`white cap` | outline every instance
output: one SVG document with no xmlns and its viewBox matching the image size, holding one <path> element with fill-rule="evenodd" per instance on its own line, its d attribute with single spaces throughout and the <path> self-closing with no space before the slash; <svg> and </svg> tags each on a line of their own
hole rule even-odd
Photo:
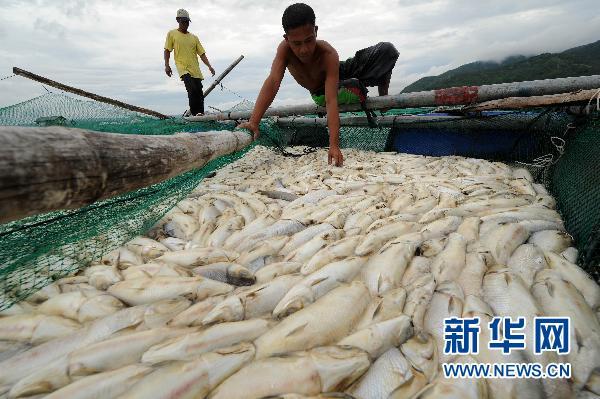
<svg viewBox="0 0 600 399">
<path fill-rule="evenodd" d="M 177 18 L 186 18 L 191 21 L 189 15 L 188 11 L 187 11 L 184 9 L 179 9 L 177 12 Z"/>
</svg>

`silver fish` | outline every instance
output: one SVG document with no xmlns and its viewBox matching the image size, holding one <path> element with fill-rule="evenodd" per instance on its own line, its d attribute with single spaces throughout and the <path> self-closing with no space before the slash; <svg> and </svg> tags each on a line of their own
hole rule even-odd
<svg viewBox="0 0 600 399">
<path fill-rule="evenodd" d="M 140 381 L 120 397 L 124 399 L 145 398 L 153 397 L 158 399 L 177 398 L 193 398 L 204 397 L 224 380 L 237 371 L 246 364 L 251 361 L 254 356 L 254 347 L 246 342 L 238 345 L 220 349 L 203 355 L 189 362 L 174 362 L 156 370 Z"/>
<path fill-rule="evenodd" d="M 292 314 L 264 334 L 255 341 L 257 352 L 257 358 L 263 358 L 279 353 L 283 353 L 325 345 L 335 342 L 347 335 L 359 319 L 370 301 L 367 288 L 361 282 L 354 282 L 349 285 L 336 288 L 318 300 L 309 307 Z"/>
<path fill-rule="evenodd" d="M 335 346 L 328 346 L 313 349 L 307 352 L 298 352 L 256 360 L 245 367 L 227 379 L 210 394 L 211 399 L 261 398 L 286 392 L 293 392 L 306 395 L 317 395 L 321 392 L 331 392 L 345 389 L 369 368 L 370 362 L 367 354 L 359 349 Z"/>
</svg>

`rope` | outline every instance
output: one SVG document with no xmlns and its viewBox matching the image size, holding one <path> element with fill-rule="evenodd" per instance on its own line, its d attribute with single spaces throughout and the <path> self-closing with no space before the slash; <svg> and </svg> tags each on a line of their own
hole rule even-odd
<svg viewBox="0 0 600 399">
<path fill-rule="evenodd" d="M 286 157 L 300 157 L 315 152 L 319 149 L 315 147 L 308 146 L 299 153 L 290 152 L 286 148 L 282 143 L 276 140 L 268 134 L 265 134 L 260 137 L 263 137 L 275 147 L 275 151 Z M 294 132 L 294 136 L 297 134 Z"/>
<path fill-rule="evenodd" d="M 556 136 L 551 136 L 550 139 L 551 144 L 555 147 L 557 154 L 556 158 L 554 154 L 546 154 L 542 156 L 535 158 L 532 163 L 529 163 L 517 161 L 516 163 L 527 166 L 538 168 L 546 168 L 557 163 L 565 152 L 566 142 L 562 137 Z M 566 128 L 562 135 L 564 138 L 569 131 L 576 128 L 572 123 L 568 123 Z"/>
<path fill-rule="evenodd" d="M 596 99 L 596 111 L 600 111 L 600 89 L 598 89 L 592 96 L 589 101 L 585 108 L 589 108 L 590 105 L 594 99 L 595 97 Z"/>
<path fill-rule="evenodd" d="M 300 157 L 317 151 L 320 148 L 310 146 L 306 146 L 301 153 L 296 153 L 288 151 L 281 141 L 274 138 L 269 134 L 265 132 L 265 134 L 261 134 L 261 138 L 266 141 L 270 143 L 274 147 L 273 151 L 277 152 L 282 155 L 288 157 Z M 292 141 L 296 135 L 298 131 L 294 130 Z M 275 117 L 270 119 L 276 122 L 279 117 Z M 296 115 L 291 118 L 296 118 Z M 317 127 L 316 125 L 313 127 Z"/>
<path fill-rule="evenodd" d="M 241 99 L 245 101 L 251 102 L 251 101 L 245 98 L 236 92 L 228 88 L 222 83 L 220 83 L 221 91 L 224 89 L 235 95 Z"/>
<path fill-rule="evenodd" d="M 0 79 L 0 81 L 2 81 L 13 77 L 17 75 L 13 74 L 11 75 L 9 75 Z"/>
</svg>

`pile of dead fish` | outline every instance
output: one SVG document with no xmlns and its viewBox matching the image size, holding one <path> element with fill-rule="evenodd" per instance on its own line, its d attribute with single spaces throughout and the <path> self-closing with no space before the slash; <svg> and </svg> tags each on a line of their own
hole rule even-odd
<svg viewBox="0 0 600 399">
<path fill-rule="evenodd" d="M 299 157 L 284 157 L 258 146 L 240 160 L 220 170 L 175 207 L 143 237 L 137 237 L 78 274 L 55 282 L 0 315 L 0 393 L 1 397 L 96 398 L 300 398 L 304 397 L 387 398 L 543 398 L 594 397 L 600 393 L 600 288 L 576 263 L 577 253 L 550 196 L 524 169 L 513 169 L 501 163 L 457 157 L 440 158 L 347 150 L 344 168 L 328 167 L 324 150 Z M 480 335 L 479 354 L 457 357 L 443 355 L 443 319 L 450 317 L 480 317 L 482 326 L 495 316 L 526 317 L 527 347 L 508 356 L 487 349 L 489 334 Z M 453 362 L 504 363 L 571 363 L 572 379 L 444 379 L 440 364 Z M 531 328 L 534 316 L 569 316 L 571 321 L 571 352 L 565 355 L 533 353 Z"/>
</svg>

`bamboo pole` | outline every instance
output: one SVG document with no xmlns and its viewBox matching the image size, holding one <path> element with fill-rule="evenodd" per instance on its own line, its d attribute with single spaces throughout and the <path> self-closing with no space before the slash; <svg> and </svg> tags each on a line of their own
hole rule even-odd
<svg viewBox="0 0 600 399">
<path fill-rule="evenodd" d="M 449 105 L 467 105 L 510 97 L 523 97 L 538 96 L 572 92 L 576 90 L 586 90 L 600 87 L 600 75 L 541 80 L 477 86 L 467 86 L 411 93 L 402 93 L 390 96 L 371 97 L 367 98 L 366 107 L 371 110 L 386 108 L 416 108 Z M 312 104 L 270 108 L 266 110 L 264 117 L 278 117 L 322 113 L 326 113 L 325 108 Z M 187 120 L 194 121 L 236 120 L 251 118 L 252 111 L 237 111 L 188 117 Z M 361 109 L 359 104 L 339 105 L 340 112 L 357 111 Z"/>
<path fill-rule="evenodd" d="M 567 93 L 542 96 L 524 97 L 512 97 L 484 102 L 465 107 L 463 111 L 481 111 L 497 109 L 520 109 L 554 105 L 570 104 L 576 102 L 586 102 L 599 93 L 600 89 L 594 89 L 590 90 L 583 90 Z"/>
<path fill-rule="evenodd" d="M 390 127 L 402 124 L 406 124 L 434 122 L 443 122 L 467 119 L 462 116 L 435 116 L 431 115 L 427 116 L 403 115 L 378 116 L 375 120 L 380 127 Z M 275 123 L 282 127 L 296 127 L 303 126 L 305 127 L 316 126 L 327 127 L 327 118 L 289 117 L 280 117 L 275 119 Z M 369 126 L 367 118 L 363 116 L 352 116 L 348 117 L 340 117 L 340 126 Z"/>
<path fill-rule="evenodd" d="M 203 96 L 206 97 L 231 71 L 234 68 L 241 62 L 244 57 L 242 54 L 241 56 L 236 59 L 228 68 L 224 70 L 208 88 L 204 91 Z"/>
<path fill-rule="evenodd" d="M 155 111 L 121 102 L 121 101 L 116 100 L 89 92 L 57 82 L 25 70 L 13 66 L 13 73 L 39 82 L 56 88 L 68 92 L 84 97 L 90 98 L 94 100 L 112 105 L 118 107 L 145 114 L 157 117 L 161 119 L 167 119 L 170 117 Z"/>
<path fill-rule="evenodd" d="M 54 210 L 79 208 L 94 202 L 158 183 L 192 169 L 202 167 L 212 159 L 240 150 L 251 143 L 251 136 L 242 131 L 219 131 L 200 133 L 183 133 L 170 136 L 162 135 L 140 135 L 101 133 L 80 129 L 57 127 L 34 128 L 24 127 L 0 127 L 0 223 Z"/>
<path fill-rule="evenodd" d="M 480 116 L 473 117 L 467 116 L 430 116 L 424 115 L 420 116 L 408 115 L 387 116 L 375 118 L 377 123 L 381 128 L 416 128 L 439 129 L 468 130 L 522 130 L 524 126 L 534 121 L 538 114 L 520 114 L 508 113 L 506 116 L 502 115 Z M 295 128 L 300 127 L 327 127 L 327 118 L 287 117 L 275 119 L 275 123 L 281 127 Z M 340 117 L 340 125 L 343 127 L 365 127 L 369 126 L 368 122 L 366 117 L 353 117 Z"/>
</svg>

